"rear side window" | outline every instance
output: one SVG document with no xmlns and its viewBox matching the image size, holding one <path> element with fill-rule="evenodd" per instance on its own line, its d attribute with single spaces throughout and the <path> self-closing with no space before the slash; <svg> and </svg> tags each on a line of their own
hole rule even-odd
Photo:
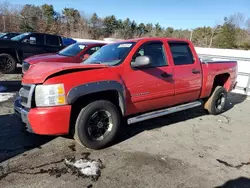
<svg viewBox="0 0 250 188">
<path fill-rule="evenodd" d="M 175 66 L 176 65 L 184 65 L 193 64 L 194 62 L 194 58 L 192 54 L 191 50 L 188 44 L 186 43 L 169 43 L 169 44 L 173 58 Z"/>
<path fill-rule="evenodd" d="M 51 46 L 60 46 L 60 42 L 59 37 L 50 35 L 46 35 L 46 45 Z"/>
<path fill-rule="evenodd" d="M 92 54 L 101 48 L 100 46 L 96 46 L 94 47 L 93 47 L 87 50 L 85 53 L 86 54 L 92 55 Z"/>
</svg>

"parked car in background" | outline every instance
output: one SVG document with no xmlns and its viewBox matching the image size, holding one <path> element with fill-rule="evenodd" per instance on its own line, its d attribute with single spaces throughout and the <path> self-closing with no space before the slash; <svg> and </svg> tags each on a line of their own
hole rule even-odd
<svg viewBox="0 0 250 188">
<path fill-rule="evenodd" d="M 107 43 L 99 43 L 83 42 L 79 42 L 70 45 L 60 51 L 56 53 L 52 53 L 37 55 L 29 57 L 24 60 L 22 64 L 22 71 L 24 75 L 31 65 L 34 65 L 38 63 L 45 62 L 49 62 L 54 63 L 52 62 L 63 63 L 80 63 L 102 47 L 102 46 L 106 44 Z"/>
<path fill-rule="evenodd" d="M 0 40 L 0 71 L 4 73 L 11 73 L 15 71 L 17 63 L 18 63 L 22 64 L 23 60 L 28 57 L 38 54 L 49 53 L 54 53 L 59 51 L 65 47 L 63 43 L 62 38 L 61 36 L 53 35 L 49 34 L 41 33 L 26 32 L 26 33 L 21 34 L 14 37 L 9 40 Z"/>
<path fill-rule="evenodd" d="M 63 42 L 64 46 L 68 46 L 77 42 L 77 41 L 71 38 L 62 37 Z"/>
<path fill-rule="evenodd" d="M 24 76 L 22 80 L 22 87 L 19 92 L 20 97 L 16 99 L 14 107 L 16 113 L 25 124 L 28 131 L 34 133 L 42 135 L 56 135 L 73 134 L 77 142 L 92 149 L 100 149 L 108 146 L 117 138 L 124 122 L 131 124 L 199 106 L 203 106 L 209 113 L 215 115 L 223 112 L 227 101 L 227 93 L 235 88 L 237 76 L 237 61 L 219 61 L 201 62 L 192 43 L 188 40 L 169 38 L 142 38 L 122 41 L 105 45 L 81 64 L 65 63 L 40 63 L 32 67 Z"/>
<path fill-rule="evenodd" d="M 8 33 L 4 33 L 1 35 L 0 36 L 1 41 L 2 39 L 9 40 L 14 37 L 20 35 L 21 33 L 14 32 L 10 32 Z"/>
</svg>

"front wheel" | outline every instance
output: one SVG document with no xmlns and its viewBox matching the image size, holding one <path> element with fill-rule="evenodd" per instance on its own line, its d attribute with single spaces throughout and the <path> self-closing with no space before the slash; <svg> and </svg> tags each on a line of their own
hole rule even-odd
<svg viewBox="0 0 250 188">
<path fill-rule="evenodd" d="M 0 72 L 5 73 L 3 74 L 14 73 L 15 69 L 16 69 L 17 63 L 15 58 L 8 54 L 0 54 Z"/>
<path fill-rule="evenodd" d="M 210 97 L 208 99 L 205 103 L 204 107 L 210 114 L 215 115 L 219 114 L 223 112 L 226 104 L 227 98 L 227 92 L 225 88 L 221 86 L 217 86 Z"/>
<path fill-rule="evenodd" d="M 109 101 L 103 100 L 100 100 L 92 102 L 82 109 L 79 114 L 76 121 L 74 138 L 81 144 L 89 148 L 94 149 L 101 149 L 109 145 L 113 141 L 114 141 L 119 132 L 121 124 L 121 116 L 119 111 L 115 105 Z"/>
</svg>

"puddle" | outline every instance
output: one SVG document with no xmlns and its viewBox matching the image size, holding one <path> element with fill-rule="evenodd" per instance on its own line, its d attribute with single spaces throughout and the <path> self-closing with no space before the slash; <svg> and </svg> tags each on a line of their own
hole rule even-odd
<svg viewBox="0 0 250 188">
<path fill-rule="evenodd" d="M 91 178 L 92 181 L 97 181 L 101 175 L 101 170 L 105 167 L 100 159 L 94 160 L 96 159 L 90 159 L 89 157 L 90 153 L 82 153 L 82 158 L 76 160 L 75 158 L 66 159 L 62 159 L 57 161 L 52 162 L 43 164 L 37 166 L 21 169 L 11 169 L 0 166 L 0 180 L 4 179 L 4 178 L 13 173 L 20 174 L 32 175 L 45 174 L 49 174 L 50 176 L 54 176 L 58 178 L 65 174 L 70 174 L 78 177 L 87 178 Z M 64 164 L 59 166 L 52 166 L 52 167 L 49 165 L 53 165 L 61 163 L 61 165 L 64 161 Z"/>
</svg>

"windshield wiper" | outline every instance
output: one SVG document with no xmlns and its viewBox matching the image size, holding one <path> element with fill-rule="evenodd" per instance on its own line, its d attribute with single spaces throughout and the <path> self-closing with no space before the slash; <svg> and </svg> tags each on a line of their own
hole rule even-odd
<svg viewBox="0 0 250 188">
<path fill-rule="evenodd" d="M 89 63 L 90 64 L 102 64 L 102 62 L 100 61 L 97 61 Z"/>
</svg>

